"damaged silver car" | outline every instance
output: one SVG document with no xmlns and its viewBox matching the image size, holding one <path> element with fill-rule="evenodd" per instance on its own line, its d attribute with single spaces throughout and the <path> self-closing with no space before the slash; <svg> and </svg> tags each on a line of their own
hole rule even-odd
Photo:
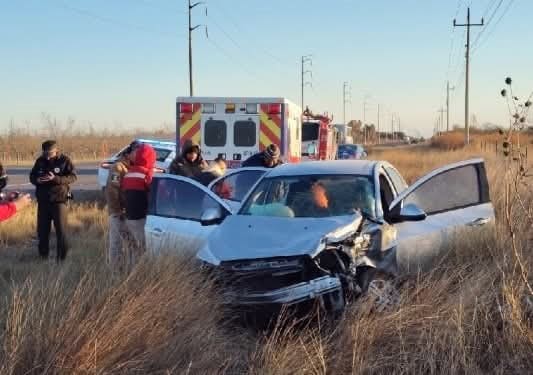
<svg viewBox="0 0 533 375">
<path fill-rule="evenodd" d="M 208 234 L 198 239 L 200 248 L 196 256 L 201 262 L 203 268 L 216 273 L 227 302 L 234 305 L 267 305 L 276 306 L 318 300 L 331 310 L 342 310 L 349 298 L 365 292 L 377 271 L 394 276 L 430 267 L 442 246 L 448 242 L 457 229 L 485 226 L 494 220 L 494 212 L 490 199 L 483 159 L 475 159 L 449 165 L 432 172 L 408 187 L 396 169 L 386 162 L 354 160 L 346 161 L 323 161 L 284 165 L 266 172 L 244 197 L 238 210 L 232 210 L 210 191 L 199 201 L 195 221 L 204 228 L 209 228 Z M 167 222 L 166 228 L 178 242 L 186 235 L 180 227 Z M 151 216 L 157 216 L 157 207 L 151 209 Z M 192 220 L 181 218 L 166 218 L 170 220 Z"/>
</svg>

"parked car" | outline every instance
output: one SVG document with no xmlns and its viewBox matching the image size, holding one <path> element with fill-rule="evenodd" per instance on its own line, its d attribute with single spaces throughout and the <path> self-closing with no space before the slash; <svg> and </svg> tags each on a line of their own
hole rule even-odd
<svg viewBox="0 0 533 375">
<path fill-rule="evenodd" d="M 172 161 L 175 157 L 176 143 L 171 141 L 162 141 L 146 139 L 136 139 L 137 142 L 149 144 L 154 147 L 156 154 L 156 165 L 153 172 L 159 173 L 163 173 L 167 171 Z M 105 189 L 110 168 L 114 164 L 121 152 L 123 152 L 128 146 L 127 144 L 124 148 L 101 163 L 98 169 L 98 184 L 101 190 Z"/>
<path fill-rule="evenodd" d="M 203 188 L 193 181 L 164 175 L 156 176 L 152 191 L 150 213 L 146 228 L 147 241 L 152 251 L 162 247 L 184 251 L 183 244 L 194 244 L 199 250 L 196 255 L 203 268 L 220 275 L 227 303 L 239 305 L 268 305 L 293 304 L 321 297 L 326 306 L 333 310 L 343 310 L 347 296 L 365 292 L 377 271 L 395 276 L 429 268 L 456 229 L 473 228 L 493 222 L 494 217 L 483 159 L 475 159 L 447 165 L 426 175 L 409 187 L 396 169 L 385 161 L 323 161 L 284 165 L 268 171 L 254 183 L 252 178 L 247 185 L 250 189 L 236 211 L 211 190 Z M 230 178 L 244 177 L 245 171 L 237 171 Z M 175 194 L 176 199 L 168 203 L 168 194 Z"/>
<path fill-rule="evenodd" d="M 339 144 L 337 152 L 337 159 L 345 160 L 346 159 L 353 159 L 357 160 L 360 159 L 364 159 L 367 157 L 367 153 L 362 145 L 358 144 Z"/>
</svg>

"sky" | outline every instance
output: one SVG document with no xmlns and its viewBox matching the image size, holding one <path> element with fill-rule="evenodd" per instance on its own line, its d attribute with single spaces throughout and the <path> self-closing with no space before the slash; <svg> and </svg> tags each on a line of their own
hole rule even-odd
<svg viewBox="0 0 533 375">
<path fill-rule="evenodd" d="M 515 94 L 527 97 L 533 89 L 533 50 L 529 44 L 533 36 L 533 0 L 286 0 L 206 0 L 193 9 L 193 24 L 204 24 L 193 32 L 193 70 L 194 94 L 200 96 L 245 96 L 286 97 L 299 104 L 301 100 L 301 55 L 312 55 L 312 76 L 307 77 L 313 85 L 305 88 L 305 103 L 315 112 L 330 112 L 336 122 L 343 122 L 343 82 L 350 82 L 351 101 L 346 104 L 346 120 L 363 119 L 376 125 L 379 105 L 381 128 L 390 129 L 391 117 L 399 118 L 402 129 L 415 136 L 432 134 L 441 107 L 445 109 L 446 81 L 455 89 L 450 92 L 450 124 L 464 124 L 464 61 L 465 27 L 453 28 L 452 22 L 465 23 L 467 6 L 471 5 L 471 22 L 479 22 L 484 15 L 486 27 L 471 27 L 471 44 L 470 110 L 477 122 L 508 123 L 507 108 L 499 93 L 507 76 L 513 77 Z M 174 125 L 176 97 L 189 95 L 187 24 L 187 1 L 181 0 L 0 0 L 0 131 L 7 129 L 11 121 L 20 126 L 40 127 L 43 112 L 63 121 L 72 117 L 81 127 L 91 123 L 97 129 L 157 128 L 164 124 Z"/>
</svg>

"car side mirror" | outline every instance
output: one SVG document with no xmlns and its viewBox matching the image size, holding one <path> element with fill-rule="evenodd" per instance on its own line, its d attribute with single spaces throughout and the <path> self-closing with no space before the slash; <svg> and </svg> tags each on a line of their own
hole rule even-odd
<svg viewBox="0 0 533 375">
<path fill-rule="evenodd" d="M 213 208 L 208 208 L 202 213 L 200 221 L 202 226 L 208 226 L 218 224 L 222 222 L 223 218 L 224 218 L 220 207 L 211 207 Z"/>
<path fill-rule="evenodd" d="M 397 223 L 406 222 L 421 221 L 426 219 L 427 215 L 420 207 L 413 203 L 409 203 L 398 209 L 393 207 L 390 217 L 392 222 Z"/>
</svg>

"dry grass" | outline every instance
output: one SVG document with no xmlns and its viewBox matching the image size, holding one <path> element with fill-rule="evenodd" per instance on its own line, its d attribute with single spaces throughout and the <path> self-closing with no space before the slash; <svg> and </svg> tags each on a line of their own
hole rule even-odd
<svg viewBox="0 0 533 375">
<path fill-rule="evenodd" d="M 533 372 L 533 296 L 529 295 L 514 254 L 509 249 L 509 238 L 501 222 L 492 233 L 462 236 L 450 248 L 447 258 L 432 272 L 407 281 L 402 291 L 402 303 L 394 312 L 373 313 L 370 301 L 361 301 L 350 308 L 338 325 L 323 322 L 304 327 L 280 327 L 265 335 L 227 325 L 228 313 L 223 310 L 209 283 L 199 277 L 189 260 L 174 256 L 145 261 L 128 278 L 111 275 L 103 262 L 106 216 L 96 205 L 73 207 L 70 223 L 77 236 L 72 252 L 64 265 L 38 262 L 32 254 L 37 251 L 28 240 L 35 232 L 33 211 L 28 210 L 15 219 L 0 226 L 0 299 L 0 374 L 79 373 L 178 373 L 182 374 L 231 373 L 276 374 L 376 373 L 475 374 L 524 374 Z M 431 169 L 446 163 L 474 156 L 475 151 L 445 152 L 423 149 L 386 150 L 370 156 L 391 160 L 410 181 Z M 525 277 L 532 282 L 532 228 L 523 217 L 515 217 L 520 255 L 529 272 Z M 504 166 L 493 156 L 487 158 L 492 198 L 499 214 L 503 208 L 501 176 Z M 526 204 L 533 204 L 533 194 L 529 190 Z"/>
<path fill-rule="evenodd" d="M 431 145 L 436 148 L 444 150 L 458 150 L 464 148 L 464 131 L 455 130 L 453 131 L 445 132 L 438 136 L 434 136 L 431 140 Z M 470 134 L 470 138 L 471 142 L 474 147 L 483 148 L 495 149 L 497 144 L 499 144 L 501 150 L 501 145 L 504 137 L 496 131 L 492 132 L 484 131 L 473 129 Z M 512 134 L 511 140 L 513 144 L 518 144 L 519 137 L 522 145 L 528 145 L 532 149 L 531 145 L 533 145 L 533 134 L 527 132 L 520 135 L 516 132 Z"/>
</svg>

